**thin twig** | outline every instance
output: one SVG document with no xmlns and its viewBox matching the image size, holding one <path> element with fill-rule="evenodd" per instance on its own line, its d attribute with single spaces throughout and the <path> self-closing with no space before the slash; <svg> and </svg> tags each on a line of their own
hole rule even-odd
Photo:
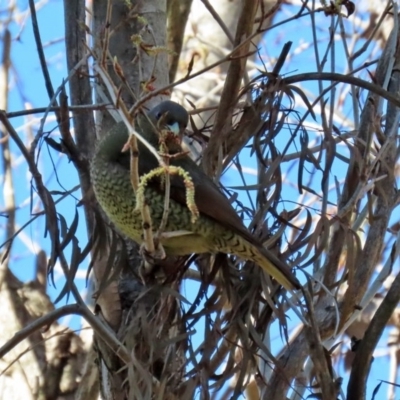
<svg viewBox="0 0 400 400">
<path fill-rule="evenodd" d="M 23 116 L 41 113 L 56 111 L 60 111 L 61 107 L 57 106 L 56 107 L 50 106 L 52 107 L 43 107 L 23 110 L 21 111 L 7 112 L 6 117 L 10 119 Z M 71 112 L 85 112 L 90 111 L 103 110 L 112 107 L 114 110 L 114 106 L 110 103 L 106 104 L 105 102 L 101 104 L 97 104 L 93 105 L 94 104 L 80 105 L 70 106 L 68 107 Z"/>
<path fill-rule="evenodd" d="M 75 314 L 81 316 L 90 324 L 93 329 L 115 353 L 123 361 L 127 364 L 131 362 L 131 357 L 128 351 L 122 343 L 118 340 L 113 332 L 107 327 L 85 306 L 81 304 L 70 304 L 54 310 L 39 318 L 34 321 L 27 326 L 21 329 L 8 341 L 0 348 L 0 358 L 2 358 L 17 345 L 32 334 L 42 328 L 50 325 L 58 319 L 64 316 Z"/>
<path fill-rule="evenodd" d="M 31 13 L 33 33 L 34 33 L 35 41 L 39 58 L 42 71 L 49 99 L 53 99 L 51 105 L 57 106 L 57 102 L 54 98 L 55 93 L 53 87 L 48 69 L 46 60 L 43 49 L 36 13 L 35 5 L 34 0 L 29 0 L 29 5 Z M 57 121 L 60 122 L 60 115 L 56 111 Z"/>
</svg>

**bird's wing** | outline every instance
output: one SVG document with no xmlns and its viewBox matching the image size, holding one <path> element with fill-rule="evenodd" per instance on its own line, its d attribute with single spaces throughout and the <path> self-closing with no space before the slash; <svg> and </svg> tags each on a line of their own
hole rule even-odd
<svg viewBox="0 0 400 400">
<path fill-rule="evenodd" d="M 195 202 L 200 214 L 208 216 L 227 228 L 231 230 L 256 247 L 262 256 L 267 259 L 280 270 L 284 277 L 296 288 L 300 286 L 298 281 L 292 273 L 290 268 L 274 254 L 260 243 L 247 229 L 229 201 L 214 183 L 205 174 L 199 167 L 193 169 L 188 165 L 194 161 L 183 160 L 178 164 L 188 172 L 189 171 L 195 186 Z M 172 199 L 182 204 L 186 204 L 186 189 L 181 178 L 177 176 L 171 176 L 171 184 L 170 191 Z M 269 272 L 274 276 L 274 267 L 270 266 Z"/>
<path fill-rule="evenodd" d="M 193 160 L 187 156 L 172 162 L 172 164 L 181 167 L 189 173 L 194 183 L 195 197 L 195 203 L 200 213 L 207 216 L 244 237 L 249 243 L 260 245 L 247 229 L 227 198 L 214 183 L 200 168 Z M 171 179 L 171 198 L 176 201 L 182 204 L 186 204 L 186 190 L 182 178 L 174 175 Z"/>
</svg>

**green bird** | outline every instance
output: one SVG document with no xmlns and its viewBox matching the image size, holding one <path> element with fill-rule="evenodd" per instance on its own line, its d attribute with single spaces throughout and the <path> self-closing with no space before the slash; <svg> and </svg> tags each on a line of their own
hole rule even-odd
<svg viewBox="0 0 400 400">
<path fill-rule="evenodd" d="M 182 152 L 180 140 L 188 121 L 188 112 L 178 104 L 171 101 L 164 101 L 150 111 L 147 115 L 139 115 L 136 120 L 136 131 L 156 149 L 160 149 L 160 138 L 164 138 L 168 153 L 176 157 L 169 157 L 169 165 L 183 169 L 189 174 L 194 186 L 194 201 L 200 214 L 194 222 L 186 201 L 187 189 L 181 176 L 170 174 L 170 195 L 168 219 L 160 241 L 167 255 L 188 255 L 193 253 L 218 252 L 233 254 L 245 260 L 251 260 L 262 268 L 288 290 L 300 288 L 300 284 L 288 266 L 262 245 L 247 229 L 227 198 L 214 183 L 188 155 Z M 130 153 L 121 151 L 130 136 L 124 123 L 117 123 L 98 143 L 91 164 L 91 178 L 96 198 L 109 218 L 121 232 L 138 243 L 143 243 L 143 227 L 141 213 L 134 212 L 136 204 L 136 195 L 132 187 L 130 176 Z M 153 230 L 157 231 L 163 217 L 165 198 L 165 186 L 160 178 L 154 178 L 146 185 L 145 197 L 150 209 Z M 139 158 L 138 163 L 139 177 L 159 167 L 159 162 L 146 146 L 138 140 Z M 160 137 L 160 127 L 163 132 Z"/>
</svg>

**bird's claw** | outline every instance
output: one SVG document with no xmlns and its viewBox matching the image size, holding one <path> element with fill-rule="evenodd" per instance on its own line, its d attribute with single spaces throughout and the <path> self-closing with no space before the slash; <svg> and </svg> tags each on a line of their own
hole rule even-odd
<svg viewBox="0 0 400 400">
<path fill-rule="evenodd" d="M 155 250 L 151 252 L 149 252 L 144 244 L 141 245 L 140 250 L 140 254 L 143 260 L 141 275 L 146 275 L 150 274 L 153 270 L 155 265 L 157 262 L 157 260 L 161 260 L 166 258 L 166 254 L 163 247 L 160 243 L 159 243 L 155 245 Z"/>
</svg>

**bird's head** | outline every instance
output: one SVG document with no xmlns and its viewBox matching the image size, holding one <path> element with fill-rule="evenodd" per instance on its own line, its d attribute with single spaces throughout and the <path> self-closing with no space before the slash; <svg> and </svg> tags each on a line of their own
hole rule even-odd
<svg viewBox="0 0 400 400">
<path fill-rule="evenodd" d="M 167 147 L 174 147 L 174 145 L 180 145 L 184 131 L 188 123 L 189 117 L 187 112 L 180 104 L 168 100 L 159 104 L 150 111 L 148 115 L 155 123 L 160 135 L 160 140 L 166 143 Z"/>
</svg>

